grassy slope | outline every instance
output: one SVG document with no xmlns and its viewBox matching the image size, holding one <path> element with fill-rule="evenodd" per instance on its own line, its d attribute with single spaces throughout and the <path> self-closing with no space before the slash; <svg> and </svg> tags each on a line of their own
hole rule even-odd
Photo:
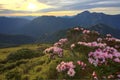
<svg viewBox="0 0 120 80">
<path fill-rule="evenodd" d="M 95 67 L 88 62 L 88 54 L 89 52 L 94 50 L 95 49 L 83 46 L 79 46 L 78 49 L 79 50 L 75 49 L 73 53 L 70 49 L 70 45 L 75 42 L 78 42 L 80 40 L 82 41 L 89 40 L 86 42 L 90 41 L 94 41 L 98 36 L 95 37 L 95 34 L 88 36 L 86 36 L 88 39 L 83 40 L 85 36 L 86 35 L 80 35 L 79 32 L 75 32 L 73 31 L 71 35 L 73 36 L 68 36 L 70 41 L 69 40 L 68 45 L 65 45 L 63 49 L 64 49 L 64 54 L 63 58 L 54 57 L 56 58 L 54 59 L 50 59 L 49 54 L 45 54 L 41 56 L 36 57 L 29 59 L 24 59 L 18 60 L 15 62 L 0 63 L 0 69 L 5 68 L 2 70 L 0 70 L 0 80 L 4 80 L 6 76 L 6 74 L 10 74 L 9 75 L 13 74 L 13 76 L 20 75 L 21 75 L 21 79 L 18 80 L 32 80 L 55 79 L 81 79 L 86 78 L 92 80 L 91 75 L 94 70 L 97 71 L 98 75 L 102 76 L 101 75 L 105 72 L 106 74 L 104 75 L 109 75 L 111 72 L 111 70 L 113 70 L 112 73 L 113 73 L 119 70 L 120 69 L 115 69 L 118 67 L 114 67 L 116 65 L 112 65 L 113 67 L 105 66 L 109 68 L 105 70 L 107 71 L 102 70 L 100 70 L 104 68 L 99 69 L 99 67 Z M 75 65 L 76 63 L 77 65 L 76 61 L 79 60 L 80 60 L 86 63 L 87 64 L 87 68 L 85 70 L 81 70 L 79 66 L 76 66 L 75 72 L 76 70 L 76 74 L 74 77 L 70 77 L 65 73 L 60 72 L 62 73 L 57 72 L 56 67 L 61 61 L 73 61 Z M 10 48 L 0 49 L 0 55 L 1 55 L 0 59 L 1 61 L 6 59 L 7 55 L 9 55 L 9 53 L 14 52 L 19 49 L 24 48 L 32 49 L 33 50 L 37 51 L 41 54 L 43 54 L 42 51 L 48 47 L 52 46 L 49 44 L 31 44 L 29 45 L 24 45 L 17 47 Z M 14 79 L 10 79 L 8 80 L 12 80 Z M 109 72 L 110 70 L 110 73 Z"/>
<path fill-rule="evenodd" d="M 19 71 L 22 75 L 22 80 L 26 79 L 27 77 L 29 80 L 33 80 L 33 79 L 37 80 L 42 79 L 46 79 L 51 78 L 51 79 L 55 78 L 57 79 L 60 74 L 58 75 L 56 74 L 58 74 L 56 70 L 56 66 L 62 61 L 75 61 L 82 58 L 83 57 L 82 53 L 80 53 L 78 54 L 77 52 L 76 56 L 73 57 L 73 54 L 68 50 L 64 50 L 64 57 L 62 58 L 57 58 L 50 60 L 52 59 L 50 59 L 48 54 L 43 56 L 40 56 L 35 58 L 29 59 L 25 59 L 24 61 L 24 59 L 14 62 L 11 63 L 1 64 L 0 65 L 4 65 L 2 66 L 7 67 L 11 66 L 20 62 L 24 62 L 22 63 L 21 64 L 14 67 L 15 68 L 5 70 L 5 71 L 0 74 L 0 80 L 4 80 L 5 78 L 5 76 L 8 72 L 13 71 Z M 24 48 L 33 49 L 31 50 L 36 50 L 41 47 L 48 47 L 51 45 L 47 44 L 42 44 L 38 46 L 39 45 L 34 44 L 32 45 L 24 45 L 17 47 L 8 48 L 0 49 L 0 55 L 1 53 L 0 60 L 4 60 L 9 53 L 14 52 L 19 49 Z"/>
</svg>

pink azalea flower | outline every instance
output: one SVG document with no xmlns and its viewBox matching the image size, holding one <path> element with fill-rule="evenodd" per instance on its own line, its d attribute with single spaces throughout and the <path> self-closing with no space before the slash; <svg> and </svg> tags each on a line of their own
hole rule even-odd
<svg viewBox="0 0 120 80">
<path fill-rule="evenodd" d="M 75 46 L 75 44 L 73 44 L 69 47 L 71 47 L 72 50 Z"/>
<path fill-rule="evenodd" d="M 118 74 L 117 77 L 120 78 L 120 74 Z"/>
<path fill-rule="evenodd" d="M 75 73 L 74 69 L 70 68 L 67 73 L 67 74 L 72 77 L 76 74 Z"/>
<path fill-rule="evenodd" d="M 108 79 L 113 78 L 115 77 L 113 75 L 109 75 L 108 78 Z"/>
<path fill-rule="evenodd" d="M 111 34 L 106 34 L 107 37 L 111 37 Z"/>
<path fill-rule="evenodd" d="M 77 27 L 75 28 L 73 29 L 77 31 L 81 30 Z"/>
<path fill-rule="evenodd" d="M 120 59 L 119 58 L 115 58 L 114 61 L 120 63 Z"/>
<path fill-rule="evenodd" d="M 98 79 L 97 76 L 96 72 L 94 70 L 92 74 L 92 75 L 94 79 Z"/>
</svg>

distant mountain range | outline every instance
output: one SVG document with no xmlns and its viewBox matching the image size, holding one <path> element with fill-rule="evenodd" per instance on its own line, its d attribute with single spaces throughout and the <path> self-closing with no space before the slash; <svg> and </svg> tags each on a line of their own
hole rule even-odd
<svg viewBox="0 0 120 80">
<path fill-rule="evenodd" d="M 101 24 L 97 24 L 90 27 L 87 29 L 98 31 L 100 33 L 105 35 L 106 34 L 110 34 L 115 37 L 120 38 L 120 30 L 107 25 L 100 23 Z"/>
<path fill-rule="evenodd" d="M 30 20 L 22 18 L 16 18 L 4 17 L 0 17 L 0 33 L 7 34 L 14 34 L 18 33 L 18 32 L 22 27 L 23 29 L 23 25 L 24 26 L 30 22 Z"/>
<path fill-rule="evenodd" d="M 22 28 L 21 32 L 28 35 L 36 37 L 40 36 L 52 34 L 57 31 L 70 28 L 76 26 L 89 27 L 93 25 L 101 23 L 112 27 L 118 29 L 120 29 L 120 22 L 119 24 L 120 19 L 120 15 L 108 15 L 101 13 L 91 13 L 87 11 L 85 11 L 70 18 L 66 17 L 60 17 L 50 16 L 46 16 L 38 17 L 34 19 L 26 26 Z"/>
<path fill-rule="evenodd" d="M 9 17 L 0 17 L 0 33 L 2 34 L 23 35 L 30 36 L 38 39 L 37 40 L 37 41 L 41 41 L 43 42 L 48 40 L 49 41 L 53 41 L 63 35 L 55 35 L 58 34 L 63 34 L 60 32 L 66 32 L 63 30 L 66 30 L 73 27 L 78 26 L 79 26 L 91 29 L 96 30 L 103 34 L 110 33 L 114 36 L 120 38 L 119 36 L 120 34 L 120 15 L 109 15 L 102 13 L 90 13 L 89 11 L 85 11 L 81 13 L 74 16 L 69 17 L 69 16 L 58 17 L 52 16 L 47 16 L 33 17 L 13 17 L 15 18 Z"/>
</svg>

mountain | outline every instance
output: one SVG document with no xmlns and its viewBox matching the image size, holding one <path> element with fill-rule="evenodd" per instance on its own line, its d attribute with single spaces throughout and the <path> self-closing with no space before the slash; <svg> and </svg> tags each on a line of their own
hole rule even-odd
<svg viewBox="0 0 120 80">
<path fill-rule="evenodd" d="M 101 23 L 99 24 L 97 24 L 90 27 L 88 29 L 97 31 L 102 34 L 109 34 L 109 33 L 113 35 L 115 37 L 120 38 L 120 30 L 109 26 Z"/>
<path fill-rule="evenodd" d="M 0 34 L 0 47 L 3 47 L 4 45 L 4 47 L 16 45 L 25 44 L 31 43 L 35 42 L 35 39 L 29 36 L 19 35 L 12 35 L 4 34 Z"/>
<path fill-rule="evenodd" d="M 45 36 L 43 37 L 39 37 L 37 40 L 37 42 L 41 42 L 46 43 L 47 42 L 48 43 L 52 43 L 57 41 L 62 38 L 65 38 L 67 36 L 65 34 L 67 33 L 68 29 L 64 29 L 66 30 L 61 30 L 53 33 Z"/>
<path fill-rule="evenodd" d="M 30 22 L 30 20 L 22 18 L 18 18 L 4 17 L 0 17 L 0 33 L 7 34 L 14 34 L 18 33 L 19 29 L 20 29 L 24 26 Z"/>
<path fill-rule="evenodd" d="M 70 24 L 69 26 L 69 19 L 68 18 L 64 18 L 52 16 L 41 16 L 43 17 L 39 17 L 31 21 L 27 26 L 22 29 L 21 28 L 21 32 L 25 34 L 26 36 L 26 34 L 32 36 L 37 37 L 49 35 L 55 32 L 60 30 L 69 28 Z"/>
<path fill-rule="evenodd" d="M 34 19 L 24 27 L 21 29 L 21 33 L 26 34 L 24 35 L 29 35 L 35 37 L 40 37 L 53 34 L 53 33 L 58 31 L 61 30 L 67 29 L 75 26 L 80 26 L 89 27 L 96 24 L 102 23 L 117 29 L 120 29 L 120 22 L 119 24 L 120 19 L 120 15 L 109 15 L 102 13 L 90 13 L 89 11 L 85 11 L 81 13 L 69 18 L 67 17 L 62 17 L 48 16 L 44 16 L 38 17 Z"/>
<path fill-rule="evenodd" d="M 39 40 L 42 41 L 51 40 L 55 37 L 52 38 L 52 35 L 59 34 L 59 31 L 64 30 L 77 26 L 83 26 L 87 28 L 97 24 L 99 24 L 100 25 L 98 25 L 96 26 L 102 25 L 100 26 L 104 26 L 100 29 L 104 32 L 112 33 L 114 36 L 119 37 L 118 34 L 119 36 L 119 30 L 116 29 L 120 29 L 120 22 L 119 24 L 120 19 L 120 15 L 109 15 L 102 13 L 96 13 L 94 12 L 92 13 L 88 11 L 84 11 L 84 12 L 78 14 L 74 16 L 68 17 L 70 16 L 65 17 L 67 16 L 60 17 L 50 16 L 40 16 L 36 18 L 30 17 L 31 18 L 34 20 L 25 19 L 25 17 L 14 17 L 16 18 L 10 17 L 0 17 L 0 33 L 7 34 L 19 34 L 24 35 L 31 36 L 35 38 L 37 38 L 38 42 Z M 99 29 L 100 28 L 96 29 L 99 30 Z M 110 26 L 112 27 L 107 27 Z M 101 24 L 99 23 L 103 23 Z M 104 24 L 106 25 L 103 25 Z M 107 25 L 109 26 L 106 26 Z"/>
<path fill-rule="evenodd" d="M 120 33 L 120 30 L 107 25 L 102 23 L 98 23 L 100 24 L 93 25 L 87 28 L 87 29 L 97 31 L 101 34 L 105 35 L 110 33 L 111 35 L 117 38 L 120 38 L 119 34 L 120 35 L 119 31 Z M 64 29 L 66 30 L 60 30 L 53 33 L 49 35 L 46 35 L 37 39 L 37 42 L 55 42 L 59 40 L 61 38 L 63 38 L 67 36 L 63 34 L 65 34 L 68 33 L 66 32 L 70 30 L 68 29 Z M 79 26 L 78 25 L 78 27 L 79 27 Z"/>
<path fill-rule="evenodd" d="M 30 20 L 34 20 L 33 19 L 37 17 L 35 16 L 16 16 L 14 17 L 10 17 L 13 18 L 22 18 Z"/>
<path fill-rule="evenodd" d="M 77 25 L 88 26 L 86 27 L 90 26 L 101 23 L 111 26 L 115 28 L 119 28 L 120 30 L 120 22 L 119 24 L 120 19 L 120 15 L 109 15 L 102 13 L 94 13 L 96 12 L 90 13 L 89 11 L 85 11 L 81 13 L 74 16 L 72 20 L 73 20 L 73 24 L 74 23 Z"/>
</svg>

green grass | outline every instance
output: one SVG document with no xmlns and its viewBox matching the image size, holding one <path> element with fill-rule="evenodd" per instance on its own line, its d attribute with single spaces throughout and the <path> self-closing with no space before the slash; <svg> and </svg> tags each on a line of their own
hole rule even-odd
<svg viewBox="0 0 120 80">
<path fill-rule="evenodd" d="M 19 73 L 20 76 L 21 74 L 21 80 L 32 80 L 47 79 L 53 79 L 62 78 L 61 74 L 58 74 L 57 69 L 56 71 L 56 66 L 62 61 L 75 61 L 82 58 L 83 56 L 77 53 L 75 53 L 76 56 L 72 57 L 73 55 L 73 53 L 68 50 L 64 50 L 64 56 L 63 58 L 59 58 L 57 57 L 54 59 L 50 59 L 49 54 L 48 54 L 41 56 L 36 57 L 29 59 L 24 59 L 13 62 L 1 63 L 0 62 L 0 66 L 3 66 L 1 67 L 3 68 L 0 67 L 1 71 L 0 76 L 1 80 L 5 80 L 7 76 L 9 77 L 10 76 L 13 74 L 15 76 Z M 46 48 L 52 45 L 50 44 L 39 44 L 41 45 L 35 44 L 30 44 L 28 45 L 23 45 L 16 47 L 6 48 L 0 49 L 0 60 L 5 60 L 10 53 L 13 52 L 17 51 L 18 50 L 23 48 L 27 48 L 33 50 L 37 50 L 35 51 L 42 52 L 38 50 L 44 48 Z M 11 75 L 7 75 L 10 74 L 11 74 Z M 14 78 L 10 79 L 11 80 Z M 77 58 L 75 57 L 77 56 Z"/>
<path fill-rule="evenodd" d="M 51 45 L 49 44 L 28 44 L 26 45 L 22 45 L 17 47 L 3 48 L 0 49 L 0 60 L 4 60 L 6 57 L 8 55 L 12 52 L 14 52 L 20 49 L 25 48 L 29 49 L 36 50 L 42 46 L 45 47 L 43 46 L 49 47 Z"/>
<path fill-rule="evenodd" d="M 105 69 L 101 67 L 95 67 L 88 62 L 88 58 L 86 54 L 91 50 L 91 51 L 94 49 L 90 48 L 87 48 L 87 46 L 85 51 L 81 51 L 86 47 L 81 46 L 80 48 L 73 51 L 72 51 L 68 49 L 64 49 L 64 56 L 61 58 L 60 58 L 56 56 L 55 59 L 50 59 L 50 58 L 49 54 L 46 54 L 35 57 L 28 59 L 27 58 L 18 60 L 17 61 L 9 62 L 5 62 L 4 61 L 11 52 L 14 52 L 20 49 L 26 48 L 37 51 L 38 53 L 42 54 L 44 53 L 42 53 L 44 49 L 51 46 L 51 44 L 39 44 L 41 45 L 35 44 L 30 44 L 28 45 L 22 45 L 18 47 L 16 47 L 0 49 L 1 58 L 0 58 L 2 62 L 0 62 L 0 80 L 18 80 L 17 78 L 19 77 L 20 80 L 36 80 L 57 79 L 66 79 L 70 80 L 75 79 L 88 79 L 92 80 L 91 75 L 94 70 L 101 76 L 102 74 L 103 76 L 102 71 L 105 75 L 109 75 L 111 73 L 111 70 L 107 70 L 110 69 L 118 70 L 114 67 L 108 68 L 106 71 L 100 70 L 101 69 Z M 86 63 L 87 64 L 87 68 L 85 70 L 81 70 L 79 66 L 76 66 L 75 71 L 76 71 L 76 75 L 74 77 L 70 77 L 65 73 L 60 72 L 62 73 L 57 72 L 56 67 L 61 61 L 70 62 L 68 61 L 73 61 L 75 65 L 76 63 L 77 65 L 77 61 L 80 60 Z M 113 71 L 112 70 L 113 73 L 117 71 Z M 110 66 L 105 66 L 108 67 Z M 104 65 L 103 67 L 105 67 Z M 5 52 L 6 51 L 8 52 Z M 109 72 L 106 72 L 107 71 Z"/>
</svg>

